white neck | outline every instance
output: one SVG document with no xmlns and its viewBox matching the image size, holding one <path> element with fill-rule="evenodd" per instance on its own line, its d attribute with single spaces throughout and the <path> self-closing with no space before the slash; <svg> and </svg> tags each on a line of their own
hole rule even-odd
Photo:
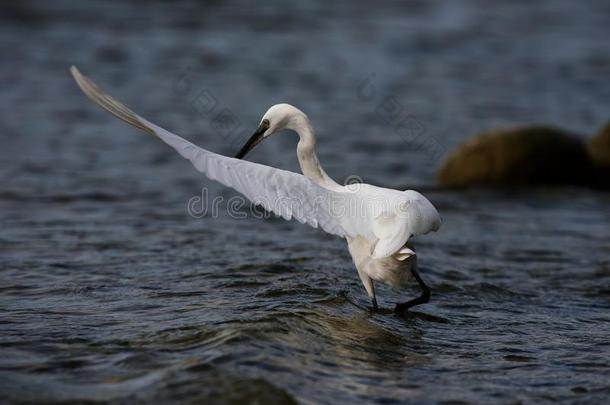
<svg viewBox="0 0 610 405">
<path fill-rule="evenodd" d="M 316 141 L 313 129 L 306 116 L 299 116 L 293 118 L 288 126 L 298 134 L 300 139 L 297 146 L 297 157 L 303 174 L 322 187 L 330 189 L 337 189 L 342 187 L 328 176 L 321 166 L 319 161 L 315 152 L 315 147 Z"/>
</svg>

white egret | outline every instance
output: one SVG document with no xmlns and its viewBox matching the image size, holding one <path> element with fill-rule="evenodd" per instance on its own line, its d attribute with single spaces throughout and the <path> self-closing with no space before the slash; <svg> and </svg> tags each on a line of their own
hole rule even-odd
<svg viewBox="0 0 610 405">
<path fill-rule="evenodd" d="M 315 135 L 308 118 L 302 111 L 288 104 L 275 104 L 264 114 L 257 129 L 235 158 L 220 155 L 203 149 L 139 116 L 122 104 L 103 92 L 73 66 L 71 72 L 82 91 L 93 101 L 117 117 L 137 128 L 159 138 L 192 163 L 196 169 L 208 177 L 236 190 L 251 201 L 288 220 L 292 218 L 346 239 L 356 268 L 374 309 L 378 309 L 373 280 L 395 287 L 402 287 L 413 276 L 423 292 L 419 297 L 396 305 L 395 311 L 401 313 L 413 306 L 429 302 L 430 290 L 419 276 L 416 253 L 407 244 L 410 237 L 438 230 L 441 222 L 438 212 L 424 196 L 413 190 L 400 191 L 363 184 L 341 186 L 330 178 L 321 167 L 315 152 Z M 298 134 L 297 156 L 303 175 L 243 160 L 241 159 L 258 144 L 281 129 L 290 129 Z"/>
</svg>

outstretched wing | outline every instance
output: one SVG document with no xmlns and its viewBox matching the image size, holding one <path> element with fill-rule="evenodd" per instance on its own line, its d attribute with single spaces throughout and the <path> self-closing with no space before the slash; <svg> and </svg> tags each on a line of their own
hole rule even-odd
<svg viewBox="0 0 610 405">
<path fill-rule="evenodd" d="M 71 72 L 82 91 L 94 102 L 117 117 L 133 126 L 159 138 L 192 163 L 196 169 L 211 179 L 236 190 L 251 201 L 288 220 L 294 218 L 315 228 L 320 228 L 329 233 L 344 237 L 363 237 L 375 244 L 373 257 L 387 257 L 399 251 L 411 236 L 437 230 L 440 225 L 440 218 L 436 210 L 425 197 L 414 191 L 401 192 L 370 187 L 376 191 L 372 193 L 365 190 L 356 191 L 348 188 L 343 192 L 323 188 L 303 175 L 248 161 L 223 156 L 203 149 L 139 116 L 124 105 L 103 92 L 91 81 L 85 77 L 73 66 Z M 391 210 L 379 212 L 378 207 L 393 206 Z M 398 205 L 385 203 L 395 201 L 399 194 Z"/>
<path fill-rule="evenodd" d="M 94 102 L 117 117 L 133 126 L 159 138 L 174 149 L 182 156 L 190 161 L 196 169 L 211 179 L 236 190 L 251 201 L 280 216 L 287 220 L 294 218 L 315 228 L 319 227 L 325 231 L 334 235 L 355 237 L 361 233 L 345 216 L 339 215 L 344 211 L 340 208 L 355 196 L 348 194 L 332 191 L 319 186 L 303 175 L 243 160 L 223 156 L 203 149 L 139 116 L 124 105 L 103 92 L 90 80 L 81 74 L 73 65 L 70 70 L 82 91 Z"/>
</svg>

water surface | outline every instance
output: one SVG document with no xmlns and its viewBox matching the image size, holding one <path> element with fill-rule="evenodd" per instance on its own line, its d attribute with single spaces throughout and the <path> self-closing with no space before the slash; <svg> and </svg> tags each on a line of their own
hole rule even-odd
<svg viewBox="0 0 610 405">
<path fill-rule="evenodd" d="M 371 5 L 367 2 L 248 5 L 244 2 L 180 3 L 39 1 L 6 8 L 0 27 L 0 49 L 7 58 L 0 68 L 1 191 L 0 196 L 0 397 L 3 401 L 32 403 L 110 401 L 334 403 L 518 403 L 545 402 L 602 403 L 610 394 L 610 194 L 579 188 L 464 192 L 434 190 L 432 175 L 441 155 L 478 130 L 497 126 L 550 122 L 581 134 L 593 133 L 608 117 L 610 60 L 607 44 L 610 11 L 606 2 L 545 1 L 504 3 L 419 1 Z M 445 220 L 440 233 L 416 239 L 423 277 L 433 288 L 432 301 L 402 319 L 387 311 L 372 313 L 343 241 L 304 226 L 276 219 L 232 218 L 224 207 L 233 194 L 203 179 L 173 151 L 98 111 L 80 93 L 68 75 L 67 66 L 75 64 L 136 111 L 214 151 L 233 155 L 269 105 L 287 100 L 307 111 L 319 133 L 319 155 L 329 174 L 340 180 L 357 174 L 367 182 L 394 187 L 422 187 Z M 295 137 L 285 134 L 260 147 L 249 159 L 296 171 Z M 205 189 L 209 199 L 223 197 L 220 211 L 198 218 L 188 214 L 187 203 Z M 405 291 L 378 288 L 380 304 L 386 310 L 418 293 L 415 286 Z"/>
</svg>

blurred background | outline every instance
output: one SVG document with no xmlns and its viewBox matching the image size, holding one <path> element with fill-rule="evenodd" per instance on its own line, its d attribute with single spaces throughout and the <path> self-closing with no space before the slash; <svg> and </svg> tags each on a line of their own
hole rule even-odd
<svg viewBox="0 0 610 405">
<path fill-rule="evenodd" d="M 510 181 L 514 167 L 536 167 L 524 177 L 530 180 L 549 159 L 559 161 L 550 171 L 570 174 L 589 164 L 554 146 L 568 136 L 579 151 L 608 122 L 610 99 L 610 4 L 605 1 L 396 1 L 392 2 L 97 1 L 5 1 L 0 8 L 0 137 L 0 221 L 0 324 L 0 400 L 14 402 L 167 401 L 218 403 L 265 402 L 380 402 L 456 403 L 558 401 L 600 403 L 610 395 L 610 316 L 610 195 L 582 178 L 567 185 L 524 187 L 530 181 Z M 318 133 L 318 155 L 326 171 L 339 181 L 356 175 L 369 184 L 421 190 L 436 205 L 445 223 L 439 232 L 416 240 L 423 278 L 432 286 L 432 301 L 405 319 L 367 311 L 368 302 L 343 241 L 304 226 L 275 219 L 233 219 L 224 212 L 193 216 L 186 207 L 198 195 L 228 199 L 233 193 L 203 178 L 172 150 L 107 115 L 83 97 L 67 70 L 73 64 L 108 92 L 146 118 L 212 151 L 233 156 L 255 128 L 269 105 L 287 101 L 307 113 Z M 511 163 L 493 187 L 458 188 L 436 175 L 452 151 L 475 134 L 534 125 L 557 128 L 533 153 Z M 260 146 L 247 159 L 297 172 L 296 136 L 285 133 Z M 380 305 L 388 308 L 418 293 L 415 287 L 405 292 L 379 288 Z M 481 170 L 491 172 L 495 154 Z M 466 162 L 447 170 L 456 174 Z"/>
</svg>

